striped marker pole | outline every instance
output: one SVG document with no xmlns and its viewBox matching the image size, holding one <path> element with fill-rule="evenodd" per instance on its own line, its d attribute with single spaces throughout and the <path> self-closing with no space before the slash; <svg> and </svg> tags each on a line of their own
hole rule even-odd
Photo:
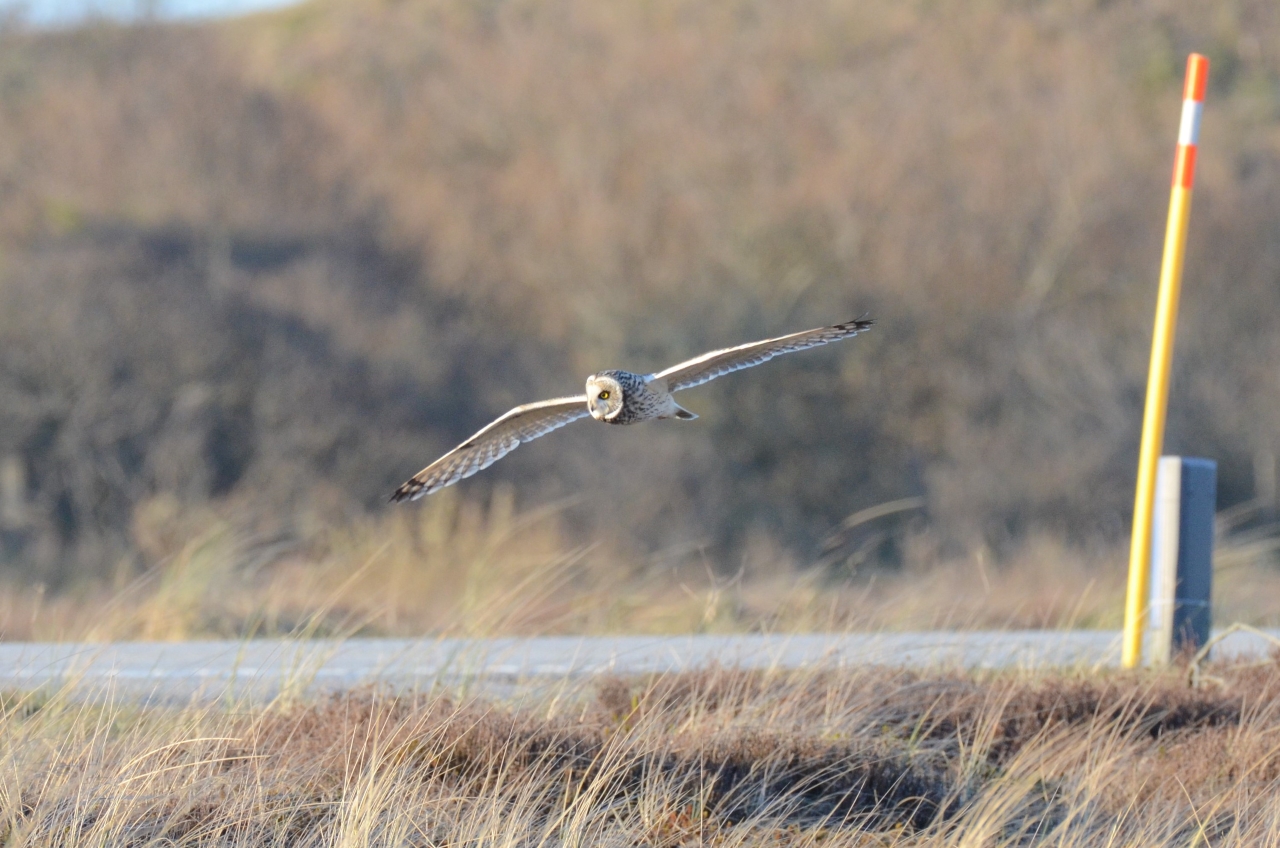
<svg viewBox="0 0 1280 848">
<path fill-rule="evenodd" d="M 1163 441 L 1171 364 L 1199 134 L 1209 63 L 1206 57 L 1193 53 L 1188 59 L 1182 113 L 1173 174 L 1171 194 L 1156 311 L 1136 487 L 1122 654 L 1122 665 L 1127 668 L 1135 667 L 1141 661 L 1143 635 L 1148 597 L 1152 525 L 1157 467 Z"/>
</svg>

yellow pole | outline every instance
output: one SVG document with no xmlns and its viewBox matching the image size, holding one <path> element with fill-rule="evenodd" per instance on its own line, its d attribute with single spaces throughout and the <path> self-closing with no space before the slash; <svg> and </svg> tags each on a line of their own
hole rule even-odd
<svg viewBox="0 0 1280 848">
<path fill-rule="evenodd" d="M 1162 449 L 1168 397 L 1169 380 L 1188 227 L 1200 120 L 1208 69 L 1208 59 L 1193 53 L 1188 60 L 1182 117 L 1175 164 L 1159 285 L 1137 477 L 1123 639 L 1122 666 L 1133 669 L 1141 660 L 1149 586 L 1150 557 L 1157 463 Z"/>
</svg>

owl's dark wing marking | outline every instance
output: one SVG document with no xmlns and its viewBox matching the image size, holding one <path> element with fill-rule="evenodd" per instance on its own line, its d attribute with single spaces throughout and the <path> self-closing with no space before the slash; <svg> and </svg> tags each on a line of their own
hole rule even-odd
<svg viewBox="0 0 1280 848">
<path fill-rule="evenodd" d="M 416 500 L 483 470 L 520 445 L 589 415 L 586 396 L 575 396 L 522 405 L 511 410 L 415 475 L 396 490 L 391 497 L 391 501 Z"/>
<path fill-rule="evenodd" d="M 728 373 L 761 364 L 781 354 L 807 349 L 854 336 L 870 327 L 874 322 L 865 318 L 849 322 L 800 332 L 780 337 L 710 352 L 667 369 L 651 376 L 650 380 L 665 380 L 668 391 L 674 392 L 700 385 Z"/>
</svg>

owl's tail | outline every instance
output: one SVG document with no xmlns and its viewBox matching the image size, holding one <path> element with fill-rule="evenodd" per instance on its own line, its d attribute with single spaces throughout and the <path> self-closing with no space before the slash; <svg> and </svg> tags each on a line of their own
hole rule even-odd
<svg viewBox="0 0 1280 848">
<path fill-rule="evenodd" d="M 693 420 L 698 418 L 698 415 L 678 405 L 676 405 L 674 417 L 681 420 Z"/>
</svg>

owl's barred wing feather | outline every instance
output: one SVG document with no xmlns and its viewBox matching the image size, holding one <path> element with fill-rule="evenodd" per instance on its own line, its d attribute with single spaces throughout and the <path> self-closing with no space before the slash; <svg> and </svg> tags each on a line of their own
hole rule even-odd
<svg viewBox="0 0 1280 848">
<path fill-rule="evenodd" d="M 859 319 L 849 322 L 800 332 L 780 337 L 710 352 L 667 369 L 651 376 L 650 380 L 665 380 L 668 391 L 674 392 L 700 385 L 725 374 L 764 363 L 777 355 L 798 351 L 854 336 L 870 327 L 874 321 L 867 319 Z"/>
<path fill-rule="evenodd" d="M 483 470 L 520 445 L 589 415 L 585 395 L 555 399 L 519 406 L 511 410 L 415 475 L 396 490 L 391 497 L 392 501 L 414 500 L 443 488 Z"/>
</svg>

